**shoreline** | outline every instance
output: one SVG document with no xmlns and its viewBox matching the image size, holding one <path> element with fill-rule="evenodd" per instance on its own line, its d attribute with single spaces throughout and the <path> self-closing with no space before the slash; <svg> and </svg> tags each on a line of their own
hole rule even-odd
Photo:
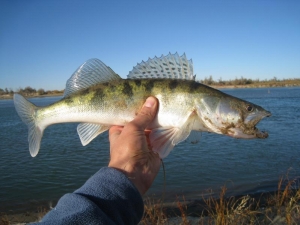
<svg viewBox="0 0 300 225">
<path fill-rule="evenodd" d="M 181 193 L 174 193 L 166 199 L 165 196 L 158 197 L 155 193 L 143 196 L 144 208 L 144 213 L 141 221 L 138 225 L 159 224 L 163 225 L 178 224 L 217 224 L 224 225 L 229 224 L 233 225 L 248 224 L 258 225 L 263 224 L 279 224 L 274 222 L 280 220 L 282 224 L 300 224 L 300 194 L 299 177 L 289 178 L 289 171 L 286 174 L 281 176 L 276 184 L 272 185 L 274 187 L 268 191 L 248 191 L 241 194 L 233 194 L 234 188 L 224 185 L 216 192 L 212 191 L 204 192 L 195 192 L 192 197 Z M 56 206 L 58 199 L 54 200 L 26 201 L 19 205 L 13 205 L 11 201 L 10 206 L 0 206 L 0 225 L 18 224 L 20 225 L 41 220 L 46 213 Z M 218 223 L 218 218 L 222 218 L 227 223 Z M 259 223 L 253 223 L 254 220 Z"/>
<path fill-rule="evenodd" d="M 241 89 L 245 88 L 249 89 L 254 88 L 285 88 L 300 87 L 300 85 L 298 84 L 291 84 L 273 85 L 256 84 L 253 84 L 249 85 L 206 85 L 208 86 L 218 90 L 227 89 Z M 30 98 L 35 98 L 52 97 L 56 97 L 63 96 L 63 93 L 59 93 L 57 94 L 53 94 L 37 95 L 33 95 L 25 96 L 23 97 Z M 0 95 L 0 100 L 6 100 L 13 99 L 13 95 L 6 94 L 8 95 Z"/>
<path fill-rule="evenodd" d="M 39 95 L 35 95 L 23 96 L 26 98 L 37 98 L 52 97 L 58 97 L 63 96 L 63 93 L 59 93 L 61 94 L 55 94 Z M 6 100 L 13 99 L 13 95 L 0 95 L 0 100 Z"/>
<path fill-rule="evenodd" d="M 291 84 L 273 85 L 256 84 L 253 84 L 249 85 L 208 85 L 211 87 L 217 89 L 232 89 L 249 88 L 281 88 L 287 88 L 296 87 L 300 87 L 300 84 Z"/>
<path fill-rule="evenodd" d="M 195 221 L 211 221 L 215 219 L 213 213 L 218 213 L 217 208 L 221 202 L 225 203 L 222 207 L 228 207 L 228 209 L 224 208 L 224 210 L 231 210 L 234 206 L 239 207 L 245 199 L 246 203 L 243 206 L 246 210 L 244 217 L 249 216 L 249 217 L 254 216 L 250 213 L 257 213 L 259 217 L 264 214 L 269 216 L 270 219 L 274 220 L 279 218 L 282 219 L 286 219 L 282 214 L 278 215 L 278 210 L 285 211 L 287 206 L 276 204 L 279 197 L 281 201 L 284 192 L 288 189 L 284 188 L 279 195 L 279 191 L 264 192 L 246 195 L 228 196 L 226 194 L 226 188 L 224 185 L 224 189 L 220 192 L 220 198 L 204 197 L 206 198 L 187 201 L 184 196 L 178 197 L 171 202 L 164 202 L 160 199 L 154 199 L 150 197 L 143 197 L 145 208 L 144 216 L 140 224 L 149 224 L 149 218 L 151 222 L 151 214 L 163 213 L 162 218 L 159 220 L 165 224 L 178 224 L 184 220 L 191 221 L 193 225 Z M 41 220 L 46 213 L 52 209 L 52 205 L 44 203 L 36 204 L 36 210 L 32 206 L 22 212 L 0 212 L 0 224 L 24 224 Z M 300 189 L 295 189 L 291 188 L 288 192 L 299 193 Z M 295 196 L 291 195 L 285 200 L 290 201 Z M 299 202 L 294 206 L 298 208 L 300 207 Z M 54 207 L 58 201 L 53 201 L 53 205 Z M 298 221 L 299 217 L 292 219 Z M 270 214 L 270 209 L 273 212 Z"/>
</svg>

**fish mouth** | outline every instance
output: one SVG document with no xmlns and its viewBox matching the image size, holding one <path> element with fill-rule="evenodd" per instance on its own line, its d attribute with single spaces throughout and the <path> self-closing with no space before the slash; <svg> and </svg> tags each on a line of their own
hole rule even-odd
<svg viewBox="0 0 300 225">
<path fill-rule="evenodd" d="M 255 126 L 256 131 L 257 129 L 256 136 L 258 138 L 263 139 L 268 137 L 269 135 L 266 131 L 262 131 L 258 130 Z"/>
<path fill-rule="evenodd" d="M 268 137 L 270 135 L 265 131 L 261 131 L 256 127 L 251 128 L 253 129 L 245 129 L 234 127 L 236 128 L 232 128 L 228 129 L 228 135 L 235 138 L 250 139 L 257 138 L 264 139 Z"/>
<path fill-rule="evenodd" d="M 250 139 L 255 138 L 264 139 L 268 137 L 269 135 L 266 131 L 262 131 L 257 128 L 256 126 L 263 118 L 272 116 L 270 115 L 272 114 L 268 111 L 264 111 L 259 117 L 256 117 L 256 119 L 252 118 L 252 120 L 246 122 L 234 127 L 229 128 L 228 131 L 228 135 L 233 137 L 236 138 Z"/>
<path fill-rule="evenodd" d="M 265 131 L 263 131 L 259 130 L 255 125 L 252 132 L 249 132 L 253 134 L 249 134 L 254 136 L 254 138 L 258 138 L 263 139 L 268 137 L 270 135 Z M 246 132 L 245 130 L 244 132 Z"/>
</svg>

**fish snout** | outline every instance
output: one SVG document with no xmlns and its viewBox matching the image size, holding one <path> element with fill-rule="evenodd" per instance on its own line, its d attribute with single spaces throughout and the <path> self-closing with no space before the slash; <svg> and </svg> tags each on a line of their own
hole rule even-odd
<svg viewBox="0 0 300 225">
<path fill-rule="evenodd" d="M 265 117 L 270 117 L 272 115 L 271 112 L 267 111 L 265 113 Z"/>
</svg>

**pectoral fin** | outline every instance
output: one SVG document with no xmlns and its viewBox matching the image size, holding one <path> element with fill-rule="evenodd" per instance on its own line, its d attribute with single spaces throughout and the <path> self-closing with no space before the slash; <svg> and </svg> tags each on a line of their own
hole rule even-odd
<svg viewBox="0 0 300 225">
<path fill-rule="evenodd" d="M 193 144 L 195 144 L 199 142 L 201 138 L 202 134 L 203 133 L 198 131 L 192 130 L 189 136 L 187 141 Z"/>
<path fill-rule="evenodd" d="M 166 157 L 171 151 L 174 148 L 175 144 L 173 144 L 173 141 L 174 137 L 178 131 L 178 128 L 159 128 L 152 130 L 150 134 L 150 142 L 152 146 L 152 149 L 153 151 L 158 153 L 162 159 Z"/>
<path fill-rule="evenodd" d="M 168 156 L 168 155 L 174 147 L 176 145 L 183 141 L 190 135 L 192 128 L 193 120 L 187 120 L 187 121 L 183 126 L 179 128 L 173 127 L 166 128 L 162 127 L 155 129 L 152 130 L 150 134 L 150 141 L 152 145 L 152 150 L 158 153 L 162 159 Z"/>
<path fill-rule="evenodd" d="M 77 131 L 81 141 L 82 145 L 84 146 L 88 144 L 95 138 L 102 133 L 109 129 L 110 126 L 98 124 L 86 123 L 80 123 L 77 127 Z"/>
</svg>

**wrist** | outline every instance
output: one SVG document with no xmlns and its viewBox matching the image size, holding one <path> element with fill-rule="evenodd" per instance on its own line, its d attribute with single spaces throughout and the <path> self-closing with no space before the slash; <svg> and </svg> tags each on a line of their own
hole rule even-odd
<svg viewBox="0 0 300 225">
<path fill-rule="evenodd" d="M 127 171 L 127 170 L 112 166 L 113 165 L 108 165 L 108 167 L 113 168 L 119 171 L 125 175 L 134 185 L 141 195 L 144 195 L 148 189 L 141 181 L 143 181 L 143 179 L 139 174 L 132 172 Z"/>
</svg>

